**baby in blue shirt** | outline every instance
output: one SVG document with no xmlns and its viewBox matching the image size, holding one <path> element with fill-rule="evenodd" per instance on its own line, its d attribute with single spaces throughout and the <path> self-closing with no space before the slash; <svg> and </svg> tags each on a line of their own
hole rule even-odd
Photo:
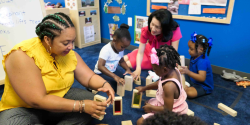
<svg viewBox="0 0 250 125">
<path fill-rule="evenodd" d="M 213 77 L 212 70 L 210 62 L 208 58 L 211 48 L 213 39 L 211 38 L 207 39 L 205 36 L 201 35 L 197 35 L 196 32 L 191 35 L 191 40 L 189 40 L 188 45 L 189 49 L 189 53 L 191 57 L 190 60 L 190 64 L 188 68 L 186 67 L 181 67 L 183 68 L 179 70 L 182 74 L 186 74 L 185 77 L 186 77 L 186 81 L 190 83 L 191 86 L 189 87 L 186 86 L 185 89 L 188 98 L 195 98 L 204 95 L 209 94 L 213 91 L 214 87 Z M 206 57 L 206 53 L 207 51 L 207 55 Z"/>
</svg>

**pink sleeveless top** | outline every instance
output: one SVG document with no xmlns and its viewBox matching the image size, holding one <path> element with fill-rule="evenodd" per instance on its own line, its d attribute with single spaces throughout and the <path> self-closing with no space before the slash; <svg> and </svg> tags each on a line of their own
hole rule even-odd
<svg viewBox="0 0 250 125">
<path fill-rule="evenodd" d="M 148 101 L 151 105 L 158 106 L 164 106 L 164 101 L 163 96 L 164 98 L 164 93 L 162 85 L 162 83 L 169 81 L 171 81 L 175 82 L 175 85 L 176 83 L 180 91 L 180 94 L 178 99 L 174 99 L 174 102 L 172 112 L 175 112 L 181 114 L 186 114 L 188 110 L 188 105 L 186 101 L 187 95 L 182 85 L 177 79 L 173 78 L 167 79 L 162 81 L 160 77 L 160 79 L 158 85 L 158 89 L 156 94 L 156 98 L 153 98 Z M 141 116 L 145 119 L 149 117 L 150 116 L 154 115 L 153 111 L 152 113 L 148 113 L 144 115 Z M 180 73 L 178 69 L 176 67 L 176 69 L 178 72 L 180 76 L 180 79 L 182 82 L 181 78 L 182 78 Z"/>
</svg>

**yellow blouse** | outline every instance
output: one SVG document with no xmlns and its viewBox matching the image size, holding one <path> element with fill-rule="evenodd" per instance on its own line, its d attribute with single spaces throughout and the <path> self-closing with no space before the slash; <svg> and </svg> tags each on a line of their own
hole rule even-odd
<svg viewBox="0 0 250 125">
<path fill-rule="evenodd" d="M 74 71 L 76 67 L 77 63 L 75 52 L 72 50 L 65 56 L 59 56 L 54 59 L 46 50 L 41 41 L 38 37 L 36 37 L 31 39 L 23 41 L 12 48 L 10 52 L 4 56 L 2 63 L 6 74 L 5 81 L 4 92 L 2 96 L 2 100 L 0 102 L 0 112 L 8 109 L 20 107 L 32 108 L 24 102 L 16 93 L 10 83 L 9 78 L 6 72 L 5 61 L 9 54 L 14 51 L 20 49 L 25 52 L 31 58 L 33 58 L 35 63 L 41 71 L 43 81 L 48 95 L 55 95 L 61 97 L 63 97 L 68 91 L 72 85 L 74 81 Z M 55 65 L 54 63 L 56 63 L 56 67 Z"/>
</svg>

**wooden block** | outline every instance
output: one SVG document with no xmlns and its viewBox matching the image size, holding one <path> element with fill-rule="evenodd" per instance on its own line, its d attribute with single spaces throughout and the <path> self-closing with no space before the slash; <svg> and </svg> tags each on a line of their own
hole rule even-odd
<svg viewBox="0 0 250 125">
<path fill-rule="evenodd" d="M 103 102 L 104 102 L 108 99 L 107 98 L 99 95 L 95 95 L 94 97 L 94 101 Z M 104 115 L 100 115 L 99 120 L 102 120 L 104 117 Z"/>
<path fill-rule="evenodd" d="M 215 125 L 219 125 L 221 124 L 215 123 L 213 124 Z"/>
<path fill-rule="evenodd" d="M 149 97 L 156 97 L 156 94 L 157 90 L 147 90 L 146 96 Z"/>
<path fill-rule="evenodd" d="M 167 9 L 167 7 L 165 6 L 152 5 L 152 9 L 158 10 L 161 9 Z"/>
<path fill-rule="evenodd" d="M 180 56 L 180 58 L 181 66 L 185 66 L 185 56 Z"/>
<path fill-rule="evenodd" d="M 147 76 L 146 81 L 146 86 L 150 84 L 152 84 L 152 76 L 148 75 L 150 76 Z M 148 90 L 146 90 L 146 95 L 147 97 L 147 93 L 150 91 Z"/>
<path fill-rule="evenodd" d="M 128 121 L 123 121 L 122 120 L 121 125 L 133 125 L 131 120 L 126 120 Z"/>
<path fill-rule="evenodd" d="M 141 77 L 139 76 L 138 80 L 134 80 L 135 84 L 140 85 L 141 85 Z"/>
<path fill-rule="evenodd" d="M 133 77 L 130 75 L 126 75 L 125 78 L 125 90 L 132 91 L 133 87 Z"/>
<path fill-rule="evenodd" d="M 121 11 L 120 7 L 116 7 L 108 6 L 108 13 L 120 14 L 121 12 Z"/>
<path fill-rule="evenodd" d="M 117 83 L 117 95 L 122 96 L 126 95 L 125 94 L 125 85 L 123 85 L 119 83 L 118 85 Z"/>
<path fill-rule="evenodd" d="M 141 106 L 142 94 L 138 94 L 137 95 L 138 91 L 137 89 L 133 89 L 132 101 L 131 106 L 133 108 L 141 108 Z"/>
<path fill-rule="evenodd" d="M 218 108 L 229 114 L 234 117 L 237 116 L 237 112 L 231 108 L 221 103 L 219 103 L 218 106 Z"/>
<path fill-rule="evenodd" d="M 218 14 L 225 14 L 226 10 L 226 8 L 203 8 L 203 13 L 207 13 Z"/>
<path fill-rule="evenodd" d="M 188 110 L 187 115 L 190 116 L 194 116 L 194 112 L 189 109 Z"/>
<path fill-rule="evenodd" d="M 95 90 L 92 90 L 92 91 L 93 94 L 97 94 L 99 92 Z"/>
<path fill-rule="evenodd" d="M 118 96 L 120 97 L 115 97 L 113 105 L 113 115 L 122 115 L 123 111 L 122 101 L 122 97 Z"/>
</svg>

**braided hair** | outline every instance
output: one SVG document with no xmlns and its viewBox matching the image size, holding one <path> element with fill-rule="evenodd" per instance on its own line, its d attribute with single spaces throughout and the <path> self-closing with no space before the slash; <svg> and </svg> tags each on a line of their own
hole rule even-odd
<svg viewBox="0 0 250 125">
<path fill-rule="evenodd" d="M 209 46 L 208 40 L 205 36 L 201 35 L 198 35 L 196 36 L 195 47 L 197 53 L 199 51 L 197 49 L 199 45 L 203 48 L 203 51 L 202 56 L 203 54 L 202 58 L 205 58 L 206 50 L 207 52 L 207 56 L 209 56 L 210 51 L 212 47 L 213 46 Z"/>
<path fill-rule="evenodd" d="M 45 36 L 49 37 L 53 42 L 53 39 L 57 36 L 61 34 L 61 31 L 65 29 L 70 27 L 74 27 L 74 25 L 71 20 L 66 14 L 60 12 L 58 13 L 47 15 L 47 16 L 43 18 L 42 22 L 37 25 L 36 27 L 36 31 L 35 31 L 39 38 L 43 41 Z"/>
<path fill-rule="evenodd" d="M 176 62 L 179 66 L 180 64 L 180 59 L 179 55 L 180 56 L 177 51 L 172 47 L 174 46 L 170 46 L 166 44 L 162 45 L 161 46 L 158 50 L 157 48 L 157 55 L 159 58 L 159 65 L 161 66 L 165 66 L 170 69 L 174 69 L 176 66 Z"/>
</svg>

